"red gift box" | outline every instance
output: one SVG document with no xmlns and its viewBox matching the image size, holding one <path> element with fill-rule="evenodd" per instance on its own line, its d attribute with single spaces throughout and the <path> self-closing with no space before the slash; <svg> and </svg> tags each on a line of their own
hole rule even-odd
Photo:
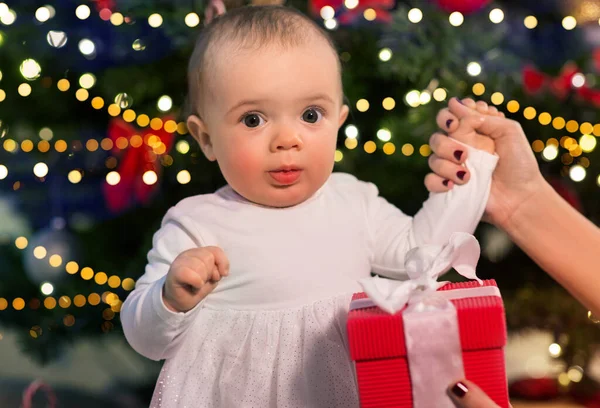
<svg viewBox="0 0 600 408">
<path fill-rule="evenodd" d="M 350 311 L 347 326 L 349 341 L 350 356 L 356 363 L 361 408 L 388 407 L 413 407 L 412 388 L 405 339 L 402 313 L 406 308 L 392 315 L 375 306 Z M 509 408 L 508 390 L 505 368 L 504 347 L 506 343 L 506 331 L 505 314 L 502 299 L 498 296 L 481 296 L 451 300 L 457 313 L 460 340 L 465 377 L 479 385 L 500 407 Z M 480 287 L 477 281 L 471 281 L 444 285 L 439 291 Z M 358 293 L 353 296 L 353 300 L 363 299 L 367 297 L 364 293 Z M 485 280 L 483 286 L 496 286 L 495 280 Z M 415 407 L 419 408 L 436 408 L 434 407 Z M 436 367 L 429 367 L 430 371 Z"/>
</svg>

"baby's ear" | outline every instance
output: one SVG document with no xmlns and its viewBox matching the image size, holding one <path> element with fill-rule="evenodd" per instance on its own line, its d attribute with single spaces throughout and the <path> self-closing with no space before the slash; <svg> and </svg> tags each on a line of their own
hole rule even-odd
<svg viewBox="0 0 600 408">
<path fill-rule="evenodd" d="M 343 125 L 347 118 L 349 113 L 349 107 L 345 104 L 341 106 L 339 120 L 338 128 L 339 128 Z"/>
<path fill-rule="evenodd" d="M 213 150 L 213 147 L 210 136 L 207 132 L 206 126 L 203 120 L 199 117 L 195 115 L 190 115 L 187 120 L 187 126 L 194 139 L 198 142 L 204 154 L 209 161 L 215 161 L 216 157 Z"/>
</svg>

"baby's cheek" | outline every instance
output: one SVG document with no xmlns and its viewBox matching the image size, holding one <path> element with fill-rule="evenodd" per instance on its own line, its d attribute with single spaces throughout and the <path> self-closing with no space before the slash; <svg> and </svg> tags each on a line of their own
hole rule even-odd
<svg viewBox="0 0 600 408">
<path fill-rule="evenodd" d="M 258 171 L 262 172 L 265 165 L 264 158 L 249 148 L 241 148 L 235 150 L 230 156 L 230 166 L 235 169 L 238 174 L 241 173 L 242 176 L 247 176 Z"/>
</svg>

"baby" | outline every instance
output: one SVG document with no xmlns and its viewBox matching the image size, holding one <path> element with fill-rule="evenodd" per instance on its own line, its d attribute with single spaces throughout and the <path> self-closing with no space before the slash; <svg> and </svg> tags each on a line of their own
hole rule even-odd
<svg viewBox="0 0 600 408">
<path fill-rule="evenodd" d="M 331 40 L 321 28 L 302 14 L 284 6 L 242 7 L 215 19 L 202 32 L 189 63 L 189 91 L 192 113 L 186 124 L 208 160 L 217 162 L 228 184 L 213 194 L 189 197 L 169 210 L 153 240 L 146 270 L 122 307 L 121 317 L 126 338 L 134 349 L 150 359 L 165 360 L 153 397 L 152 407 L 358 407 L 358 398 L 353 365 L 347 354 L 346 321 L 351 294 L 361 290 L 357 281 L 374 273 L 405 280 L 404 257 L 411 248 L 425 244 L 445 244 L 453 231 L 473 232 L 484 210 L 496 156 L 469 146 L 470 183 L 443 194 L 432 194 L 413 219 L 380 197 L 376 187 L 346 174 L 332 173 L 338 132 L 349 112 L 343 101 L 340 60 Z M 446 123 L 446 130 L 470 132 L 468 128 L 456 130 L 457 123 Z"/>
</svg>

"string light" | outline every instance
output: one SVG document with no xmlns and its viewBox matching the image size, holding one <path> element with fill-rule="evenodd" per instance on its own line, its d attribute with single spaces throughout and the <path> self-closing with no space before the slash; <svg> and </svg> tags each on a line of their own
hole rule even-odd
<svg viewBox="0 0 600 408">
<path fill-rule="evenodd" d="M 463 14 L 457 11 L 455 11 L 449 15 L 449 21 L 451 25 L 457 27 L 463 24 L 464 20 L 464 18 Z"/>
<path fill-rule="evenodd" d="M 408 13 L 408 18 L 410 22 L 414 23 L 418 23 L 422 20 L 423 16 L 423 14 L 421 10 L 417 8 L 412 8 Z"/>
</svg>

